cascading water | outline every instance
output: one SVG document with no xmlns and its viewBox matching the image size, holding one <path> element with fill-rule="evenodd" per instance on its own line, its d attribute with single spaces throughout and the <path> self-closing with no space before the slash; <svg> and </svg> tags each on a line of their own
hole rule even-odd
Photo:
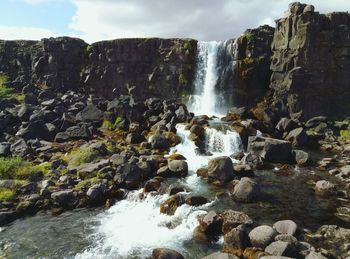
<svg viewBox="0 0 350 259">
<path fill-rule="evenodd" d="M 119 202 L 97 218 L 100 223 L 96 228 L 96 234 L 92 237 L 94 245 L 81 254 L 77 255 L 76 258 L 135 258 L 145 258 L 150 255 L 153 248 L 160 247 L 165 247 L 174 249 L 185 254 L 184 242 L 191 240 L 193 231 L 197 224 L 197 217 L 205 212 L 215 201 L 199 207 L 193 207 L 185 204 L 179 207 L 173 216 L 162 214 L 159 212 L 160 204 L 170 197 L 167 193 L 159 194 L 155 194 L 149 193 L 143 197 L 143 189 L 129 193 L 126 199 Z M 208 160 L 216 156 L 229 155 L 240 150 L 241 144 L 238 133 L 227 131 L 225 134 L 215 129 L 206 128 L 207 148 L 213 154 L 204 156 L 196 153 L 196 147 L 194 143 L 188 139 L 190 131 L 185 129 L 185 125 L 179 124 L 177 127 L 177 134 L 181 137 L 182 142 L 171 149 L 170 154 L 175 153 L 181 154 L 186 157 L 189 168 L 189 175 L 184 179 L 177 180 L 177 185 L 183 186 L 192 194 L 199 194 L 207 193 L 206 186 L 203 181 L 195 173 L 197 169 L 207 165 Z"/>
<path fill-rule="evenodd" d="M 197 61 L 196 76 L 195 74 L 194 86 L 195 92 L 189 99 L 188 104 L 189 110 L 197 115 L 220 116 L 224 115 L 228 106 L 227 99 L 223 90 L 227 85 L 231 85 L 234 80 L 233 79 L 235 63 L 236 43 L 232 40 L 217 42 L 218 41 L 203 42 L 198 42 Z"/>
</svg>

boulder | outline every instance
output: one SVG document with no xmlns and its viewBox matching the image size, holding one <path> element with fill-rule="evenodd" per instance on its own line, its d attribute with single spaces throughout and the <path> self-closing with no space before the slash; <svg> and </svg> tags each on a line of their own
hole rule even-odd
<svg viewBox="0 0 350 259">
<path fill-rule="evenodd" d="M 289 141 L 295 146 L 300 147 L 304 146 L 308 144 L 308 136 L 305 131 L 302 127 L 298 128 L 297 128 L 289 132 L 285 139 Z"/>
<path fill-rule="evenodd" d="M 185 197 L 181 194 L 176 194 L 167 199 L 167 200 L 160 205 L 160 212 L 169 215 L 174 215 L 176 209 L 185 203 Z"/>
<path fill-rule="evenodd" d="M 169 140 L 162 134 L 158 132 L 156 134 L 151 137 L 149 142 L 150 142 L 153 149 L 158 149 L 162 150 L 170 148 L 171 144 Z"/>
<path fill-rule="evenodd" d="M 326 257 L 320 253 L 318 253 L 313 251 L 309 253 L 305 258 L 306 259 L 327 259 L 327 257 Z"/>
<path fill-rule="evenodd" d="M 305 166 L 311 164 L 312 160 L 309 153 L 306 152 L 302 150 L 296 150 L 296 149 L 292 151 L 292 154 L 294 158 L 294 161 L 300 166 Z"/>
<path fill-rule="evenodd" d="M 89 188 L 86 194 L 91 202 L 98 202 L 103 200 L 107 187 L 106 185 L 101 183 L 102 184 L 96 184 Z"/>
<path fill-rule="evenodd" d="M 165 248 L 157 248 L 152 251 L 152 259 L 184 259 L 184 257 L 179 253 L 177 251 Z"/>
<path fill-rule="evenodd" d="M 295 121 L 289 118 L 282 118 L 278 123 L 276 126 L 276 129 L 281 132 L 288 132 L 298 127 L 298 123 Z"/>
<path fill-rule="evenodd" d="M 235 201 L 242 202 L 249 202 L 259 196 L 260 192 L 260 188 L 257 182 L 247 177 L 243 177 L 235 186 L 233 192 L 233 197 Z"/>
<path fill-rule="evenodd" d="M 273 242 L 265 248 L 265 252 L 266 252 L 272 255 L 279 256 L 284 256 L 295 257 L 296 251 L 295 252 L 295 247 L 291 244 L 287 242 L 281 241 L 276 241 L 274 242 Z"/>
<path fill-rule="evenodd" d="M 249 240 L 245 227 L 242 225 L 240 225 L 235 228 L 231 229 L 229 232 L 224 235 L 224 239 L 223 250 L 226 252 L 232 252 L 236 250 L 243 250 L 247 247 L 248 247 L 250 243 Z"/>
<path fill-rule="evenodd" d="M 171 160 L 169 161 L 168 162 L 168 168 L 172 176 L 181 177 L 183 177 L 187 175 L 188 173 L 188 165 L 186 161 L 184 160 Z"/>
<path fill-rule="evenodd" d="M 240 225 L 244 225 L 249 226 L 253 224 L 253 220 L 246 214 L 243 212 L 231 210 L 226 210 L 221 214 L 222 222 L 223 220 L 222 227 L 222 231 L 225 235 L 227 233 L 232 229 L 237 227 Z"/>
<path fill-rule="evenodd" d="M 199 218 L 199 229 L 209 237 L 212 239 L 217 239 L 215 238 L 222 234 L 222 218 L 214 211 L 209 211 L 207 214 Z"/>
<path fill-rule="evenodd" d="M 259 248 L 263 248 L 263 249 L 269 245 L 274 239 L 277 234 L 277 233 L 272 227 L 265 225 L 261 225 L 263 226 L 259 226 L 253 229 L 249 234 L 250 241 L 253 246 Z"/>
<path fill-rule="evenodd" d="M 328 196 L 332 195 L 336 193 L 336 186 L 332 183 L 328 181 L 324 180 L 321 180 L 316 182 L 315 189 L 316 194 L 322 196 Z"/>
<path fill-rule="evenodd" d="M 89 105 L 87 105 L 82 111 L 78 113 L 76 117 L 77 121 L 88 122 L 101 122 L 103 119 L 103 112 L 95 106 L 91 104 Z"/>
<path fill-rule="evenodd" d="M 217 253 L 213 253 L 202 258 L 203 259 L 238 259 L 240 258 L 236 256 L 228 253 L 216 252 Z"/>
<path fill-rule="evenodd" d="M 59 204 L 61 206 L 71 205 L 75 203 L 76 203 L 76 193 L 72 190 L 64 190 L 60 191 L 54 192 L 51 194 L 51 197 L 55 203 Z"/>
<path fill-rule="evenodd" d="M 1 156 L 5 156 L 5 157 L 10 155 L 11 153 L 11 149 L 10 151 L 11 144 L 9 143 L 3 142 L 5 143 L 0 143 L 0 158 Z"/>
<path fill-rule="evenodd" d="M 255 137 L 249 137 L 247 151 L 254 155 L 258 155 L 265 161 L 275 163 L 290 163 L 292 160 L 292 144 L 288 141 L 281 140 L 270 138 L 263 137 L 259 137 L 253 136 Z"/>
<path fill-rule="evenodd" d="M 72 140 L 77 140 L 81 139 L 85 140 L 89 140 L 92 138 L 92 134 L 91 132 L 85 124 L 78 126 L 74 126 L 70 127 L 64 132 L 58 132 L 60 133 L 56 134 L 55 139 L 56 142 L 64 142 Z"/>
<path fill-rule="evenodd" d="M 15 134 L 20 137 L 21 137 L 26 140 L 33 139 L 38 139 L 51 140 L 51 135 L 44 121 L 40 120 L 39 120 L 28 123 L 28 126 L 20 130 Z"/>
<path fill-rule="evenodd" d="M 232 161 L 229 157 L 224 156 L 220 157 L 214 158 L 208 161 L 208 177 L 224 182 L 228 182 L 234 178 L 234 174 Z"/>
<path fill-rule="evenodd" d="M 206 198 L 202 196 L 191 196 L 186 198 L 185 203 L 191 206 L 198 206 L 208 203 L 208 202 L 207 198 Z"/>
<path fill-rule="evenodd" d="M 298 228 L 297 224 L 294 221 L 290 220 L 282 220 L 280 221 L 276 221 L 278 222 L 274 223 L 273 227 L 278 233 L 282 234 L 295 235 L 296 232 Z"/>
</svg>

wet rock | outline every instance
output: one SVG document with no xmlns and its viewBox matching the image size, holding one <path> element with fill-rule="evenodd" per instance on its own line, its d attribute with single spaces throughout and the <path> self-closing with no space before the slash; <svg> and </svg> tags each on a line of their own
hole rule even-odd
<svg viewBox="0 0 350 259">
<path fill-rule="evenodd" d="M 209 160 L 208 165 L 208 177 L 224 182 L 228 182 L 234 178 L 233 166 L 232 161 L 229 157 L 221 156 L 223 157 L 219 157 Z"/>
<path fill-rule="evenodd" d="M 247 177 L 243 177 L 235 186 L 233 192 L 233 197 L 235 201 L 242 202 L 249 202 L 259 196 L 260 192 L 260 188 L 257 182 Z"/>
<path fill-rule="evenodd" d="M 325 180 L 321 180 L 316 182 L 315 189 L 316 194 L 322 196 L 326 197 L 332 195 L 336 193 L 336 186 L 332 183 L 328 181 Z"/>
<path fill-rule="evenodd" d="M 298 228 L 297 224 L 294 221 L 290 220 L 282 220 L 280 221 L 276 221 L 278 222 L 274 223 L 273 228 L 280 234 L 296 235 L 295 234 Z"/>
<path fill-rule="evenodd" d="M 184 259 L 184 257 L 179 253 L 177 251 L 165 248 L 157 248 L 152 251 L 152 259 Z"/>
<path fill-rule="evenodd" d="M 208 169 L 206 168 L 198 168 L 196 172 L 197 176 L 206 178 L 207 176 L 208 178 Z"/>
<path fill-rule="evenodd" d="M 249 234 L 250 241 L 253 246 L 259 248 L 264 248 L 270 244 L 274 239 L 277 234 L 277 232 L 271 227 L 266 225 L 262 225 L 253 229 Z"/>
<path fill-rule="evenodd" d="M 285 139 L 289 141 L 295 146 L 300 147 L 304 146 L 308 144 L 308 137 L 305 131 L 302 127 L 301 127 L 293 130 L 287 135 Z"/>
<path fill-rule="evenodd" d="M 158 180 L 154 179 L 150 179 L 152 180 L 147 181 L 144 186 L 144 192 L 158 191 L 158 188 L 159 190 L 161 184 Z"/>
<path fill-rule="evenodd" d="M 202 258 L 203 259 L 238 259 L 240 258 L 236 256 L 228 253 L 227 253 L 218 252 L 214 253 Z"/>
<path fill-rule="evenodd" d="M 102 184 L 96 184 L 89 188 L 86 194 L 90 201 L 93 202 L 99 202 L 103 200 L 107 187 L 106 185 L 101 183 Z"/>
<path fill-rule="evenodd" d="M 194 125 L 190 128 L 190 132 L 196 135 L 200 140 L 204 140 L 205 136 L 205 130 L 203 126 L 198 125 Z"/>
<path fill-rule="evenodd" d="M 175 212 L 177 208 L 185 203 L 185 199 L 184 195 L 178 194 L 172 196 L 163 203 L 160 206 L 160 212 L 169 215 L 174 215 Z"/>
<path fill-rule="evenodd" d="M 170 196 L 176 194 L 180 192 L 185 192 L 185 189 L 182 187 L 173 187 L 171 188 L 170 189 L 169 194 Z"/>
<path fill-rule="evenodd" d="M 15 211 L 0 211 L 0 226 L 3 226 L 17 219 L 18 215 Z"/>
<path fill-rule="evenodd" d="M 206 198 L 202 196 L 191 196 L 187 198 L 186 197 L 185 203 L 191 206 L 198 206 L 208 203 L 208 202 L 207 198 Z"/>
<path fill-rule="evenodd" d="M 305 166 L 311 164 L 312 161 L 310 156 L 309 153 L 306 152 L 301 150 L 293 150 L 292 152 L 295 162 L 300 166 Z"/>
<path fill-rule="evenodd" d="M 271 138 L 261 137 L 249 137 L 247 151 L 252 153 L 253 155 L 257 155 L 261 157 L 265 161 L 275 163 L 288 163 L 292 161 L 292 144 L 288 141 L 280 140 Z"/>
<path fill-rule="evenodd" d="M 239 177 L 254 177 L 255 175 L 253 170 L 252 169 L 250 165 L 242 164 L 238 164 L 233 166 L 235 175 L 237 175 Z"/>
<path fill-rule="evenodd" d="M 206 234 L 206 236 L 210 238 L 215 240 L 218 236 L 222 234 L 222 218 L 214 211 L 210 211 L 205 215 L 199 218 L 199 228 L 202 232 Z"/>
<path fill-rule="evenodd" d="M 171 174 L 171 176 L 179 177 L 183 177 L 187 175 L 188 173 L 188 165 L 186 161 L 182 160 L 170 160 L 172 161 L 168 161 L 168 168 Z"/>
<path fill-rule="evenodd" d="M 242 225 L 240 225 L 235 228 L 231 229 L 229 232 L 224 235 L 224 238 L 223 251 L 233 253 L 233 254 L 238 253 L 241 255 L 243 254 L 243 250 L 247 247 L 248 247 L 250 243 L 249 240 L 245 227 Z"/>
<path fill-rule="evenodd" d="M 326 259 L 328 258 L 324 256 L 320 253 L 315 252 L 311 252 L 304 258 L 307 259 Z"/>
<path fill-rule="evenodd" d="M 51 197 L 55 203 L 59 204 L 60 206 L 71 205 L 71 204 L 76 202 L 76 193 L 72 190 L 64 190 L 60 191 L 54 192 L 51 194 Z"/>
<path fill-rule="evenodd" d="M 273 242 L 265 248 L 265 252 L 266 252 L 272 255 L 279 256 L 286 256 L 295 257 L 295 249 L 293 245 L 287 242 L 281 241 L 276 241 L 274 242 Z"/>
<path fill-rule="evenodd" d="M 223 220 L 222 227 L 222 231 L 225 235 L 227 233 L 232 229 L 237 227 L 240 225 L 244 225 L 248 226 L 252 224 L 253 224 L 253 220 L 246 214 L 243 212 L 231 210 L 226 210 L 221 214 L 222 222 Z"/>
</svg>

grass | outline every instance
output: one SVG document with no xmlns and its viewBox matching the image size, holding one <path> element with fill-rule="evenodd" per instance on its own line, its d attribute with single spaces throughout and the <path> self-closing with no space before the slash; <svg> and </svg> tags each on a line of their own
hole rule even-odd
<svg viewBox="0 0 350 259">
<path fill-rule="evenodd" d="M 348 129 L 344 130 L 340 130 L 340 140 L 345 142 L 350 141 L 350 126 Z"/>
<path fill-rule="evenodd" d="M 112 121 L 105 119 L 103 122 L 101 127 L 109 130 L 115 130 L 119 124 L 123 121 L 123 118 L 122 117 L 118 117 L 116 118 L 114 124 Z"/>
<path fill-rule="evenodd" d="M 0 99 L 6 99 L 13 98 L 17 99 L 18 102 L 22 103 L 24 100 L 24 94 L 18 93 L 15 92 L 15 89 L 11 88 L 6 86 L 5 83 L 9 81 L 9 77 L 7 75 L 0 73 Z"/>
<path fill-rule="evenodd" d="M 15 197 L 15 191 L 10 189 L 5 188 L 1 188 L 0 191 L 0 202 L 7 202 L 12 201 Z"/>
<path fill-rule="evenodd" d="M 80 181 L 75 187 L 76 189 L 80 190 L 84 189 L 88 187 L 90 187 L 96 184 L 101 183 L 101 180 L 96 177 L 95 177 L 93 178 L 92 178 Z"/>
<path fill-rule="evenodd" d="M 29 178 L 31 176 L 35 174 L 45 175 L 49 174 L 50 164 L 46 163 L 48 164 L 35 165 L 18 157 L 10 157 L 8 158 L 0 158 L 0 179 L 10 179 L 25 180 Z"/>
<path fill-rule="evenodd" d="M 98 153 L 97 151 L 92 149 L 89 147 L 81 147 L 78 149 L 73 150 L 64 157 L 62 158 L 65 160 L 71 165 L 74 166 L 78 166 L 85 163 L 89 163 L 93 161 L 98 157 Z"/>
</svg>

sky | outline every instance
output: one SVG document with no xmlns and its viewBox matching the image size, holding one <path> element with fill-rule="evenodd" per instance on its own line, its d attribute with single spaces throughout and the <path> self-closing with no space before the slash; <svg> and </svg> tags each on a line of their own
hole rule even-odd
<svg viewBox="0 0 350 259">
<path fill-rule="evenodd" d="M 275 20 L 282 17 L 289 4 L 292 0 L 0 0 L 0 39 L 12 40 L 16 39 L 37 40 L 50 37 L 64 36 L 79 37 L 90 43 L 98 41 L 119 38 L 142 37 L 159 37 L 170 38 L 174 37 L 191 38 L 202 40 L 222 40 L 236 37 L 243 33 L 245 29 L 257 27 L 264 24 L 275 25 Z M 303 3 L 314 4 L 316 11 L 327 13 L 334 11 L 350 11 L 350 0 L 304 0 Z"/>
</svg>

